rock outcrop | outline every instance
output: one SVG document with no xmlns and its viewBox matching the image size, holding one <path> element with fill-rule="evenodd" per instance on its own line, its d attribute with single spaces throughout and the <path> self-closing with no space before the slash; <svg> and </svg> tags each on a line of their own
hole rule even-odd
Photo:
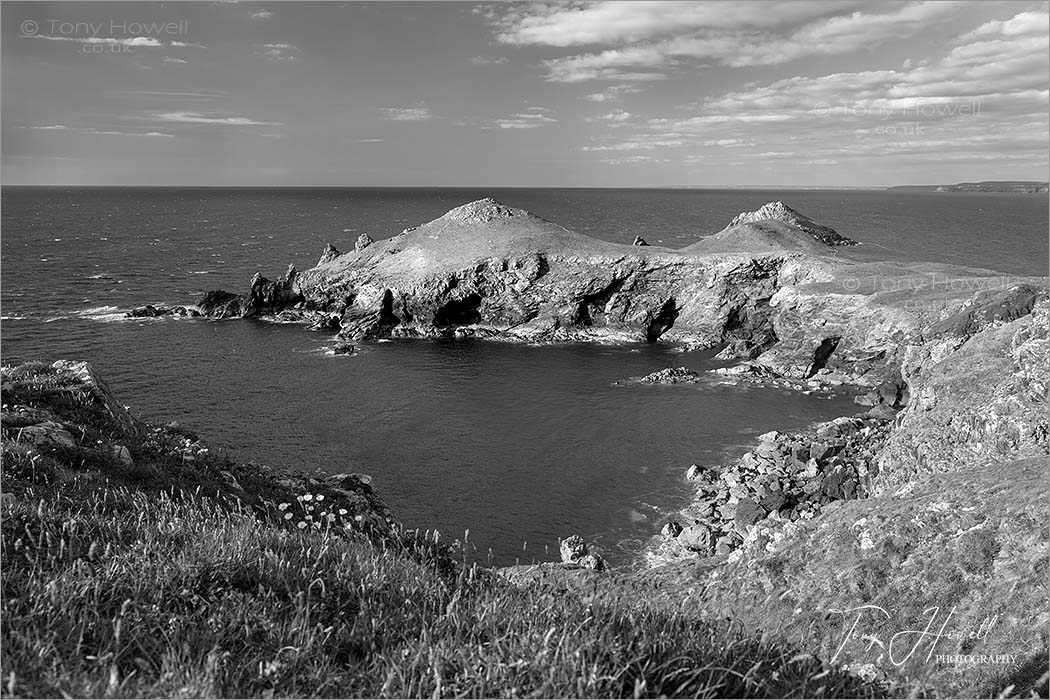
<svg viewBox="0 0 1050 700">
<path fill-rule="evenodd" d="M 57 361 L 52 364 L 30 363 L 15 367 L 3 367 L 0 373 L 3 410 L 0 414 L 0 439 L 5 465 L 5 489 L 13 489 L 19 498 L 39 480 L 63 480 L 92 473 L 117 485 L 124 483 L 169 490 L 181 489 L 215 498 L 235 506 L 252 508 L 261 516 L 277 520 L 294 529 L 327 528 L 388 532 L 397 525 L 386 505 L 372 489 L 368 475 L 288 472 L 257 464 L 240 464 L 216 455 L 199 438 L 178 424 L 152 425 L 134 417 L 87 362 Z"/>
<path fill-rule="evenodd" d="M 994 290 L 1003 280 L 993 272 L 933 264 L 861 263 L 844 256 L 852 241 L 777 202 L 737 217 L 729 227 L 682 250 L 609 243 L 584 236 L 525 212 L 485 198 L 456 208 L 438 219 L 332 259 L 300 274 L 292 270 L 274 283 L 257 276 L 246 296 L 212 291 L 197 306 L 212 318 L 272 315 L 338 330 L 339 340 L 354 343 L 378 338 L 466 336 L 529 342 L 671 342 L 694 348 L 724 346 L 721 358 L 753 361 L 753 369 L 745 372 L 807 381 L 831 372 L 838 381 L 877 387 L 900 365 L 902 347 L 922 340 L 931 327 L 963 311 L 977 289 Z M 1036 289 L 1045 283 L 1037 279 L 1018 279 L 1016 284 Z M 1019 313 L 1026 302 L 1019 300 L 1004 313 Z"/>
<path fill-rule="evenodd" d="M 743 213 L 734 218 L 729 224 L 729 228 L 764 221 L 778 221 L 803 231 L 822 243 L 831 246 L 844 246 L 857 245 L 858 241 L 841 236 L 832 228 L 819 224 L 789 207 L 782 202 L 778 201 L 765 204 L 756 211 Z"/>
</svg>

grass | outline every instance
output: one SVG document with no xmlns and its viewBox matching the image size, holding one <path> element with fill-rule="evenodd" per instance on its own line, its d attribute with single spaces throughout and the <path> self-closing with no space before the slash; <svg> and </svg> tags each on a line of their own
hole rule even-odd
<svg viewBox="0 0 1050 700">
<path fill-rule="evenodd" d="M 465 565 L 454 551 L 426 533 L 329 524 L 300 530 L 271 504 L 296 498 L 260 475 L 254 484 L 269 490 L 257 500 L 233 498 L 215 473 L 237 467 L 224 458 L 201 452 L 191 465 L 182 464 L 172 449 L 191 436 L 118 420 L 99 393 L 44 364 L 4 371 L 3 491 L 15 494 L 2 505 L 2 692 L 9 697 L 155 697 L 160 696 L 317 697 L 873 697 L 884 691 L 783 644 L 673 606 L 647 604 L 642 595 L 590 597 L 551 582 L 517 586 L 488 569 Z M 29 448 L 20 442 L 14 404 L 49 413 L 75 431 L 81 446 L 77 450 Z M 117 440 L 135 455 L 134 468 L 106 456 Z M 236 479 L 247 484 L 252 470 L 240 464 Z"/>
</svg>

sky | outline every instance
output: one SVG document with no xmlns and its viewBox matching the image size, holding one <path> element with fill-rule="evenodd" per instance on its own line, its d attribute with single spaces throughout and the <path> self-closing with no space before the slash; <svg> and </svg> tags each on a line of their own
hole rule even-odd
<svg viewBox="0 0 1050 700">
<path fill-rule="evenodd" d="M 287 186 L 586 187 L 837 186 L 859 187 L 968 182 L 972 180 L 1048 180 L 1050 64 L 1048 2 L 866 2 L 862 1 L 570 2 L 535 3 L 4 2 L 0 7 L 0 181 L 7 184 Z"/>
</svg>

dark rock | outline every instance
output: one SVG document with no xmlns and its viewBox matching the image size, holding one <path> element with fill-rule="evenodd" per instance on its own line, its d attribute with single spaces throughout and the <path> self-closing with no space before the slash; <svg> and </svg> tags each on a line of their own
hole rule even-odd
<svg viewBox="0 0 1050 700">
<path fill-rule="evenodd" d="M 341 328 L 341 317 L 335 313 L 330 315 L 325 315 L 316 320 L 310 327 L 310 330 L 337 331 Z"/>
<path fill-rule="evenodd" d="M 639 379 L 638 383 L 657 384 L 667 384 L 696 383 L 702 380 L 701 374 L 683 367 L 676 368 L 667 368 L 654 372 Z"/>
<path fill-rule="evenodd" d="M 749 498 L 743 498 L 737 504 L 733 519 L 735 531 L 744 536 L 747 534 L 747 528 L 759 520 L 765 517 L 766 513 L 762 507 Z"/>
<path fill-rule="evenodd" d="M 354 353 L 356 349 L 355 345 L 347 342 L 337 342 L 333 349 L 334 355 L 350 355 Z"/>
<path fill-rule="evenodd" d="M 778 511 L 788 502 L 782 491 L 771 491 L 760 498 L 759 502 L 763 509 L 769 512 Z"/>
<path fill-rule="evenodd" d="M 821 486 L 822 492 L 831 499 L 839 499 L 843 498 L 843 484 L 846 478 L 845 472 L 840 469 L 836 469 L 825 477 Z"/>
<path fill-rule="evenodd" d="M 637 246 L 647 246 L 649 245 L 642 236 L 636 236 L 632 244 L 632 245 Z"/>
<path fill-rule="evenodd" d="M 683 528 L 677 521 L 670 521 L 665 524 L 661 530 L 661 534 L 666 538 L 673 538 L 678 537 L 683 530 Z"/>
<path fill-rule="evenodd" d="M 206 292 L 196 304 L 202 314 L 209 317 L 220 318 L 242 317 L 244 315 L 246 300 L 244 296 L 221 290 Z"/>
<path fill-rule="evenodd" d="M 130 318 L 149 318 L 161 316 L 168 314 L 170 311 L 164 307 L 158 307 L 151 305 L 144 305 L 146 306 L 136 307 L 125 313 L 125 317 Z"/>
</svg>

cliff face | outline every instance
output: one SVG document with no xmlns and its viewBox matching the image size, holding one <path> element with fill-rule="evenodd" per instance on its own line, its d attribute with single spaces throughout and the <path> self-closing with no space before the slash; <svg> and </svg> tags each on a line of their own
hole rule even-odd
<svg viewBox="0 0 1050 700">
<path fill-rule="evenodd" d="M 990 271 L 921 264 L 861 264 L 844 257 L 841 248 L 854 242 L 777 202 L 736 218 L 729 227 L 682 250 L 613 244 L 593 239 L 492 200 L 481 200 L 456 208 L 434 221 L 341 255 L 327 248 L 318 266 L 298 274 L 292 269 L 275 283 L 257 276 L 246 296 L 214 291 L 200 301 L 201 310 L 214 317 L 284 314 L 336 330 L 341 340 L 462 335 L 531 342 L 672 342 L 695 348 L 727 344 L 724 357 L 754 359 L 772 374 L 806 378 L 827 367 L 841 372 L 848 380 L 876 384 L 886 368 L 898 365 L 897 349 L 927 327 L 959 310 L 976 290 L 1000 283 Z"/>
</svg>

